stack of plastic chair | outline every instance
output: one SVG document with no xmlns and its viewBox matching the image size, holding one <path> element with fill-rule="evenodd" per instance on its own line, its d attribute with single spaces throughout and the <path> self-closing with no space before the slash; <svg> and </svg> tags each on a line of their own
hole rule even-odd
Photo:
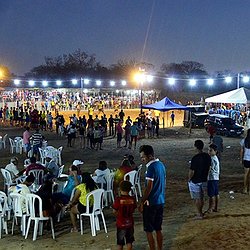
<svg viewBox="0 0 250 250">
<path fill-rule="evenodd" d="M 2 145 L 5 150 L 6 147 L 6 143 L 8 135 L 9 134 L 5 134 L 2 140 Z"/>
<path fill-rule="evenodd" d="M 57 149 L 58 153 L 58 163 L 61 167 L 62 163 L 62 154 L 63 146 L 62 146 Z"/>
<path fill-rule="evenodd" d="M 104 196 L 105 206 L 109 206 L 108 205 L 110 201 L 113 205 L 114 199 L 113 188 L 114 176 L 114 172 L 113 172 L 109 174 L 108 174 L 103 177 L 106 183 L 106 188 L 104 188 L 105 192 L 104 190 Z"/>
<path fill-rule="evenodd" d="M 12 138 L 9 138 L 10 146 L 10 151 L 13 155 L 14 152 L 16 152 L 16 144 Z"/>
<path fill-rule="evenodd" d="M 135 181 L 135 185 L 137 188 L 139 193 L 139 197 L 142 197 L 141 181 L 141 176 L 142 166 L 141 164 L 138 168 Z"/>
</svg>

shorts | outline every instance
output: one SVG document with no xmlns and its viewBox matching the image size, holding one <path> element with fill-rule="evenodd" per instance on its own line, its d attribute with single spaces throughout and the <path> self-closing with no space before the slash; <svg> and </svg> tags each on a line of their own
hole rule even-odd
<svg viewBox="0 0 250 250">
<path fill-rule="evenodd" d="M 78 212 L 81 214 L 86 212 L 86 206 L 82 205 L 84 204 L 78 203 L 77 206 Z"/>
<path fill-rule="evenodd" d="M 159 204 L 161 205 L 156 205 L 150 206 L 144 205 L 143 208 L 143 223 L 144 231 L 147 232 L 159 231 L 162 229 L 163 213 L 163 208 L 164 204 Z"/>
<path fill-rule="evenodd" d="M 131 135 L 131 142 L 133 142 L 133 139 L 136 143 L 137 139 L 137 135 L 133 136 L 135 135 Z"/>
<path fill-rule="evenodd" d="M 191 180 L 189 183 L 188 181 L 188 185 L 190 193 L 192 199 L 203 199 L 205 191 L 207 186 L 207 182 L 195 183 L 194 184 Z"/>
<path fill-rule="evenodd" d="M 207 185 L 207 193 L 209 197 L 211 197 L 219 195 L 219 189 L 218 184 L 219 186 L 219 181 L 217 180 L 208 180 Z"/>
<path fill-rule="evenodd" d="M 129 243 L 133 243 L 135 239 L 134 238 L 134 228 L 129 228 L 125 229 L 117 228 L 117 245 L 122 245 L 122 246 Z"/>
<path fill-rule="evenodd" d="M 243 162 L 244 168 L 250 168 L 250 161 L 244 160 Z"/>
</svg>

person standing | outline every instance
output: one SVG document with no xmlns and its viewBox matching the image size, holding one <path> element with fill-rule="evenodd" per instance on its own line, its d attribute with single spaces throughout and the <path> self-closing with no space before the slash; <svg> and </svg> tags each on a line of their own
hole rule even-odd
<svg viewBox="0 0 250 250">
<path fill-rule="evenodd" d="M 129 193 L 131 190 L 132 184 L 128 181 L 122 181 L 120 184 L 120 188 L 121 196 L 116 198 L 112 207 L 113 207 L 113 212 L 116 217 L 117 237 L 117 241 L 118 249 L 122 249 L 125 244 L 127 245 L 127 249 L 132 249 L 132 244 L 134 240 L 134 222 L 133 215 L 134 211 L 136 208 L 136 201 L 134 196 L 130 196 Z"/>
<path fill-rule="evenodd" d="M 207 211 L 209 213 L 218 211 L 219 189 L 219 180 L 220 168 L 220 164 L 217 155 L 217 148 L 216 144 L 210 144 L 209 147 L 209 154 L 211 157 L 211 167 L 209 171 L 208 176 L 207 191 L 209 198 L 209 207 Z"/>
<path fill-rule="evenodd" d="M 248 129 L 246 138 L 242 139 L 240 142 L 241 147 L 240 154 L 240 161 L 242 165 L 243 163 L 244 169 L 244 187 L 243 192 L 244 194 L 248 194 L 249 193 L 250 175 L 250 129 Z"/>
<path fill-rule="evenodd" d="M 207 183 L 208 173 L 210 169 L 211 163 L 211 158 L 208 153 L 203 152 L 203 150 L 204 144 L 202 140 L 196 140 L 194 144 L 194 146 L 197 150 L 197 154 L 192 158 L 188 176 L 188 184 L 191 197 L 194 201 L 197 212 L 195 219 L 203 219 L 203 214 L 202 210 L 204 205 L 204 193 L 207 186 Z"/>
<path fill-rule="evenodd" d="M 26 158 L 28 155 L 28 153 L 31 148 L 30 139 L 31 135 L 29 131 L 30 131 L 30 128 L 28 127 L 26 127 L 26 129 L 23 133 L 23 138 L 24 150 L 26 154 Z"/>
<path fill-rule="evenodd" d="M 171 118 L 170 127 L 173 127 L 174 126 L 175 116 L 174 111 L 172 111 L 170 118 Z"/>
<path fill-rule="evenodd" d="M 153 147 L 149 145 L 142 145 L 139 151 L 142 162 L 146 164 L 147 171 L 146 174 L 146 186 L 141 202 L 139 206 L 139 211 L 143 213 L 143 222 L 144 230 L 146 233 L 149 246 L 151 250 L 155 249 L 155 240 L 153 235 L 153 231 L 156 231 L 156 235 L 157 249 L 162 250 L 163 248 L 162 222 L 163 218 L 163 209 L 165 202 L 166 176 L 166 168 L 162 162 L 158 159 L 155 159 Z"/>
</svg>

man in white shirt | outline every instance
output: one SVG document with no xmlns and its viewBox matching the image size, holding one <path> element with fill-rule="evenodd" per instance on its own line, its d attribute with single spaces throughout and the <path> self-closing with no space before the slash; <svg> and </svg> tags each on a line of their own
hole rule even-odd
<svg viewBox="0 0 250 250">
<path fill-rule="evenodd" d="M 14 179 L 18 177 L 19 172 L 17 168 L 18 162 L 18 158 L 16 157 L 14 157 L 10 159 L 10 163 L 6 165 L 5 169 L 9 171 L 11 175 L 12 179 Z"/>
</svg>

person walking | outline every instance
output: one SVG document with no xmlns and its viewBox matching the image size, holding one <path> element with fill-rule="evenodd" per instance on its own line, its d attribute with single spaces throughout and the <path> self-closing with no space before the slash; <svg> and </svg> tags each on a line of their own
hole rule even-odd
<svg viewBox="0 0 250 250">
<path fill-rule="evenodd" d="M 197 154 L 192 158 L 188 176 L 188 184 L 191 197 L 194 201 L 197 212 L 197 214 L 194 219 L 203 219 L 203 214 L 202 210 L 204 205 L 204 195 L 207 184 L 208 173 L 211 165 L 211 158 L 208 153 L 203 152 L 203 150 L 204 144 L 202 140 L 196 140 L 194 144 L 194 146 L 197 150 Z"/>
<path fill-rule="evenodd" d="M 166 168 L 164 164 L 160 160 L 155 158 L 154 153 L 153 147 L 149 145 L 142 145 L 139 151 L 142 162 L 146 164 L 147 171 L 146 172 L 146 186 L 141 202 L 139 206 L 139 211 L 143 213 L 143 222 L 144 230 L 146 233 L 149 246 L 150 250 L 156 249 L 155 244 L 155 240 L 153 234 L 154 230 L 156 233 L 157 250 L 162 250 L 163 248 L 162 222 L 163 218 L 163 209 L 165 202 L 166 176 Z"/>
</svg>

